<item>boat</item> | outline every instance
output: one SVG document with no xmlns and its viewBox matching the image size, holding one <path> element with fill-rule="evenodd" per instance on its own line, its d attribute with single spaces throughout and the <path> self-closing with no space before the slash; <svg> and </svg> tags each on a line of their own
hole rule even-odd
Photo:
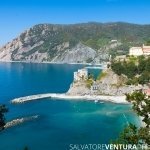
<svg viewBox="0 0 150 150">
<path fill-rule="evenodd" d="M 93 101 L 96 103 L 99 101 L 97 100 Z"/>
</svg>

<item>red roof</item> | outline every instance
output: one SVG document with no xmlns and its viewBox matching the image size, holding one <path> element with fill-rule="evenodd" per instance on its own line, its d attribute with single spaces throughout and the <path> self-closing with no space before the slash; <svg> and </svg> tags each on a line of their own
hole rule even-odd
<svg viewBox="0 0 150 150">
<path fill-rule="evenodd" d="M 150 89 L 145 89 L 144 92 L 145 94 L 150 96 Z"/>
<path fill-rule="evenodd" d="M 147 46 L 143 45 L 142 50 L 145 52 L 150 52 L 150 46 Z"/>
</svg>

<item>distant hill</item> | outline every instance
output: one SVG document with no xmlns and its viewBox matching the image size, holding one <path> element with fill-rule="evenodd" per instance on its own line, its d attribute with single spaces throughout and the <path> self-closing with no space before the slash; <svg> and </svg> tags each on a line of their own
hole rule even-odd
<svg viewBox="0 0 150 150">
<path fill-rule="evenodd" d="M 89 22 L 91 23 L 86 23 L 66 25 L 44 24 L 40 24 L 36 25 L 20 34 L 19 36 L 8 43 L 0 49 L 0 60 L 7 61 L 14 60 L 40 62 L 46 61 L 53 62 L 67 62 L 65 63 L 74 62 L 100 62 L 107 61 L 110 54 L 114 55 L 121 54 L 127 54 L 130 46 L 138 46 L 144 43 L 150 39 L 150 25 L 141 25 L 126 23 L 119 22 L 113 23 L 103 23 Z"/>
</svg>

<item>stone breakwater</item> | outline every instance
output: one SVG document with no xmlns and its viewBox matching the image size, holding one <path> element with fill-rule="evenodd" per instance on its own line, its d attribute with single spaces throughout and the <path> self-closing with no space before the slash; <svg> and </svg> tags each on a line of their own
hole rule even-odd
<svg viewBox="0 0 150 150">
<path fill-rule="evenodd" d="M 27 96 L 13 99 L 12 101 L 11 99 L 11 103 L 23 103 L 29 101 L 38 100 L 46 98 L 56 97 L 58 95 L 54 93 L 55 94 L 49 93 L 47 94 L 40 94 Z M 57 94 L 60 95 L 62 94 Z"/>
<path fill-rule="evenodd" d="M 46 94 L 40 94 L 27 96 L 13 99 L 12 101 L 11 99 L 11 103 L 23 103 L 29 101 L 37 100 L 47 98 L 56 97 L 57 94 L 53 94 L 50 93 Z M 59 95 L 61 95 L 60 93 Z"/>
<path fill-rule="evenodd" d="M 34 120 L 35 119 L 39 118 L 39 116 L 37 115 L 34 116 L 26 117 L 12 120 L 12 121 L 5 123 L 7 124 L 3 127 L 5 128 L 6 128 L 6 129 L 14 126 L 19 125 L 25 122 Z"/>
<path fill-rule="evenodd" d="M 22 103 L 31 101 L 36 100 L 38 100 L 46 98 L 54 99 L 63 100 L 83 100 L 104 101 L 108 102 L 119 103 L 128 104 L 127 100 L 126 102 L 126 97 L 124 96 L 113 96 L 97 95 L 74 95 L 62 94 L 50 93 L 48 94 L 42 94 L 27 96 L 13 99 L 12 101 L 11 99 L 11 103 Z"/>
</svg>

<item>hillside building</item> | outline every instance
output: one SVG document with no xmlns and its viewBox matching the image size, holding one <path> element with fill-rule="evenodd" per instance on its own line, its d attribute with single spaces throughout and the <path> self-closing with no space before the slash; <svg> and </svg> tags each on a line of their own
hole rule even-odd
<svg viewBox="0 0 150 150">
<path fill-rule="evenodd" d="M 150 89 L 145 89 L 143 92 L 148 96 L 150 96 Z"/>
<path fill-rule="evenodd" d="M 91 87 L 91 91 L 95 91 L 99 90 L 99 83 L 94 82 L 92 86 Z"/>
<path fill-rule="evenodd" d="M 146 55 L 150 55 L 150 46 L 145 46 L 144 43 L 142 47 L 131 47 L 129 50 L 129 55 L 132 56 L 137 56 Z"/>
<path fill-rule="evenodd" d="M 144 55 L 150 55 L 150 46 L 146 46 L 144 44 L 142 48 Z"/>
<path fill-rule="evenodd" d="M 126 55 L 119 55 L 121 56 L 116 56 L 115 60 L 120 61 L 124 61 L 126 59 Z"/>
</svg>

